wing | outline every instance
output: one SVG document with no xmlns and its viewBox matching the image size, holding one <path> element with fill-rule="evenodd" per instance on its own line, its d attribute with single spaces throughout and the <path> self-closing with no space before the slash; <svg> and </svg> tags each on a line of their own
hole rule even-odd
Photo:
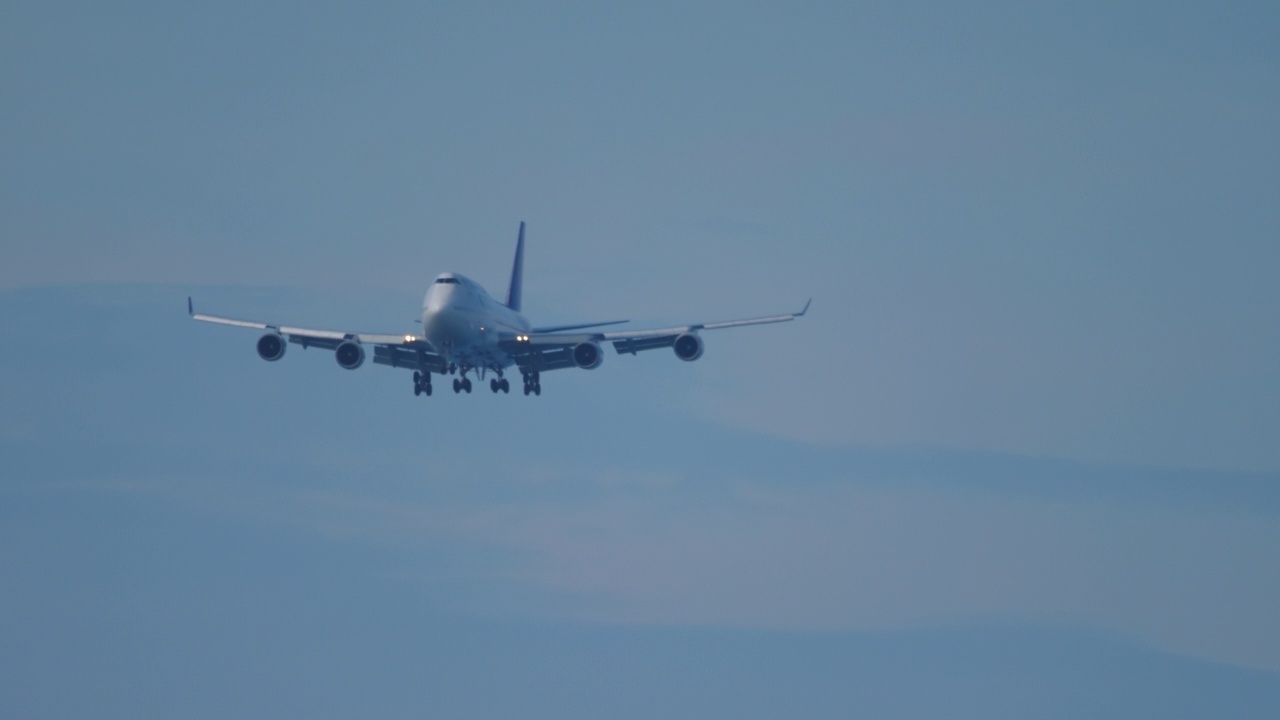
<svg viewBox="0 0 1280 720">
<path fill-rule="evenodd" d="M 531 333 L 527 335 L 515 335 L 501 342 L 501 346 L 515 361 L 522 370 L 542 371 L 581 366 L 573 356 L 574 349 L 583 343 L 611 343 L 618 354 L 635 354 L 639 351 L 673 347 L 682 359 L 693 360 L 701 355 L 702 345 L 698 335 L 701 331 L 790 321 L 805 315 L 811 303 L 810 299 L 800 312 L 727 321 L 694 324 L 653 329 L 604 332 L 562 333 Z M 677 347 L 677 341 L 686 336 L 694 336 L 691 341 L 682 341 L 682 347 Z"/>
<path fill-rule="evenodd" d="M 374 347 L 373 363 L 415 369 L 425 369 L 441 374 L 447 372 L 447 363 L 431 346 L 426 340 L 411 334 L 399 334 L 348 332 L 305 328 L 230 318 L 194 312 L 192 300 L 188 297 L 188 314 L 195 320 L 217 324 L 255 329 L 284 336 L 288 342 L 301 345 L 305 348 L 313 347 L 334 350 L 342 343 L 350 341 Z"/>
</svg>

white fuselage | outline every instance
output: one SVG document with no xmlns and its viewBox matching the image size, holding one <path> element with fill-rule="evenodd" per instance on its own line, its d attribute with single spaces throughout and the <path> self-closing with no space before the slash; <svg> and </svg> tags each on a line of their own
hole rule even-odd
<svg viewBox="0 0 1280 720">
<path fill-rule="evenodd" d="M 530 324 L 524 316 L 493 299 L 479 284 L 457 273 L 444 273 L 437 277 L 425 295 L 422 311 L 423 337 L 448 361 L 461 367 L 498 370 L 514 364 L 512 358 L 499 347 L 499 339 L 530 331 Z"/>
</svg>

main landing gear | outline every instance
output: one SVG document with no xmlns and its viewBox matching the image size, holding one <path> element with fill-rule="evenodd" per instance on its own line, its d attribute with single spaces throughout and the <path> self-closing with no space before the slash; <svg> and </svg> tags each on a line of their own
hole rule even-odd
<svg viewBox="0 0 1280 720">
<path fill-rule="evenodd" d="M 540 374 L 535 371 L 528 371 L 523 373 L 524 384 L 523 391 L 526 396 L 532 393 L 537 396 L 541 395 Z"/>
<path fill-rule="evenodd" d="M 433 391 L 431 380 L 431 373 L 427 371 L 414 371 L 413 375 L 415 396 L 431 395 Z M 523 389 L 525 395 L 541 395 L 540 375 L 536 371 L 523 372 Z M 490 390 L 494 393 L 510 394 L 511 383 L 508 379 L 502 376 L 490 379 L 489 384 Z M 473 381 L 464 374 L 460 377 L 455 377 L 452 382 L 454 393 L 471 393 L 473 389 Z"/>
<path fill-rule="evenodd" d="M 423 394 L 430 396 L 432 393 L 432 389 L 430 373 L 423 373 L 419 371 L 414 371 L 413 377 L 414 383 L 414 392 L 415 396 L 419 396 Z"/>
</svg>

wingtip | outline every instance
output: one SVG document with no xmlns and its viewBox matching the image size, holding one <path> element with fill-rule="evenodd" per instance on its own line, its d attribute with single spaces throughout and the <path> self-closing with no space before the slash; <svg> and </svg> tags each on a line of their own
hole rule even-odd
<svg viewBox="0 0 1280 720">
<path fill-rule="evenodd" d="M 812 302 L 812 297 L 806 303 L 802 310 L 796 314 L 796 317 L 800 317 L 804 316 L 807 312 Z"/>
<path fill-rule="evenodd" d="M 188 295 L 187 301 L 188 299 L 188 312 L 189 316 L 194 314 L 192 297 Z"/>
</svg>

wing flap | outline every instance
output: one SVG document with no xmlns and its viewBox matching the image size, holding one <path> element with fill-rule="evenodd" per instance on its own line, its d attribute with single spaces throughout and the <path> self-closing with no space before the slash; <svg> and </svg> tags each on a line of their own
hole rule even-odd
<svg viewBox="0 0 1280 720">
<path fill-rule="evenodd" d="M 678 336 L 677 334 L 668 334 L 663 336 L 636 338 L 629 338 L 611 341 L 618 354 L 635 354 L 640 351 L 671 347 Z"/>
<path fill-rule="evenodd" d="M 410 346 L 427 343 L 423 339 L 410 334 L 355 333 L 354 336 L 360 342 L 365 344 L 380 345 L 405 345 Z"/>
<path fill-rule="evenodd" d="M 304 335 L 284 333 L 289 343 L 301 345 L 304 349 L 315 347 L 330 350 L 336 349 L 344 340 L 338 339 L 319 337 L 313 337 Z"/>
<path fill-rule="evenodd" d="M 601 333 L 581 333 L 565 334 L 526 335 L 511 335 L 499 342 L 499 346 L 505 351 L 513 356 L 526 351 L 543 350 L 575 345 L 584 342 L 602 340 Z"/>
<path fill-rule="evenodd" d="M 352 334 L 335 331 L 318 330 L 286 326 L 279 326 L 276 330 L 282 334 L 294 337 L 303 337 L 314 340 L 331 340 L 338 343 L 350 338 Z"/>
<path fill-rule="evenodd" d="M 447 372 L 447 365 L 444 358 L 420 346 L 400 346 L 380 344 L 374 347 L 373 362 L 377 364 L 414 369 L 426 368 L 432 372 L 443 374 Z"/>
<path fill-rule="evenodd" d="M 599 339 L 607 341 L 632 340 L 643 340 L 677 336 L 684 333 L 696 331 L 702 329 L 704 325 L 696 324 L 691 325 L 644 330 L 609 332 L 599 333 Z"/>
<path fill-rule="evenodd" d="M 522 371 L 530 371 L 539 372 L 576 367 L 570 346 L 544 350 L 531 348 L 523 352 L 511 353 L 511 357 Z"/>
</svg>

